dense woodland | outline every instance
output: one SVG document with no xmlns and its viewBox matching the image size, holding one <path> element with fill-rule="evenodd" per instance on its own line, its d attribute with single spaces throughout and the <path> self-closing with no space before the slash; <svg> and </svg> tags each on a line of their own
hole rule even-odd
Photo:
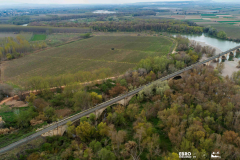
<svg viewBox="0 0 240 160">
<path fill-rule="evenodd" d="M 238 140 L 239 129 L 238 125 L 239 121 L 238 111 L 240 105 L 238 101 L 240 95 L 238 78 L 240 73 L 235 73 L 233 77 L 229 78 L 224 78 L 220 76 L 221 68 L 214 69 L 211 67 L 199 67 L 184 73 L 183 79 L 166 81 L 165 82 L 157 81 L 146 87 L 136 96 L 131 99 L 130 104 L 126 107 L 119 105 L 108 107 L 101 117 L 97 119 L 95 114 L 91 114 L 89 118 L 83 117 L 77 124 L 68 123 L 67 133 L 63 137 L 56 136 L 46 138 L 42 144 L 36 148 L 27 148 L 17 155 L 18 159 L 78 159 L 127 159 L 131 158 L 136 160 L 141 159 L 178 159 L 178 152 L 182 150 L 191 152 L 197 156 L 197 159 L 208 159 L 213 150 L 219 150 L 225 159 L 236 159 L 240 156 Z M 37 96 L 31 94 L 26 97 L 20 93 L 21 98 L 28 102 L 30 107 L 23 110 L 14 110 L 14 116 L 12 120 L 6 121 L 5 128 L 0 130 L 0 141 L 6 143 L 12 136 L 12 134 L 17 128 L 22 135 L 36 129 L 47 123 L 50 123 L 74 113 L 87 109 L 95 105 L 145 84 L 153 81 L 177 70 L 197 62 L 200 57 L 204 54 L 214 54 L 214 50 L 211 48 L 202 47 L 197 44 L 189 44 L 188 40 L 180 36 L 176 38 L 178 42 L 178 54 L 167 56 L 149 58 L 141 60 L 136 68 L 128 71 L 122 76 L 115 80 L 110 79 L 100 84 L 92 83 L 85 87 L 62 78 L 55 81 L 60 83 L 56 86 L 67 85 L 64 90 L 56 89 L 55 93 L 49 90 L 50 82 L 39 77 L 32 79 L 28 85 L 33 89 L 40 89 L 41 93 Z M 92 76 L 109 76 L 111 70 L 103 69 L 101 74 L 83 73 L 79 73 L 79 76 L 73 75 L 73 79 Z M 14 92 L 9 86 L 0 86 L 6 90 L 2 95 Z M 8 112 L 12 109 L 7 106 L 2 106 L 1 112 Z M 8 159 L 15 159 L 15 155 L 9 155 Z"/>
<path fill-rule="evenodd" d="M 178 159 L 178 152 L 181 150 L 191 152 L 200 160 L 209 159 L 210 155 L 212 151 L 220 151 L 222 158 L 227 159 L 238 159 L 240 155 L 239 145 L 240 141 L 239 134 L 239 109 L 240 105 L 238 100 L 240 97 L 239 86 L 228 78 L 222 78 L 218 71 L 210 67 L 198 67 L 191 71 L 185 72 L 181 79 L 162 82 L 155 82 L 151 85 L 145 88 L 136 96 L 131 100 L 129 105 L 125 107 L 118 105 L 107 108 L 104 118 L 96 119 L 95 115 L 91 114 L 89 118 L 84 117 L 76 124 L 68 123 L 67 134 L 62 137 L 55 136 L 47 138 L 45 142 L 37 148 L 24 150 L 19 156 L 20 159 L 52 159 L 56 158 L 61 159 L 124 159 L 162 159 L 171 160 Z M 61 93 L 53 96 L 48 103 L 46 97 L 38 98 L 33 95 L 27 96 L 27 101 L 34 104 L 37 108 L 30 108 L 27 113 L 20 112 L 16 122 L 20 128 L 40 120 L 53 121 L 56 116 L 54 112 L 54 107 L 49 107 L 49 102 L 54 106 L 63 105 L 72 102 L 72 106 L 75 110 L 82 109 L 90 105 L 87 99 L 91 100 L 91 103 L 100 103 L 102 97 L 88 93 L 80 86 L 75 85 L 67 88 Z M 122 79 L 121 85 L 110 86 L 109 94 L 119 91 L 123 93 L 126 89 L 124 80 Z M 129 75 L 127 72 L 125 76 L 127 82 L 136 80 L 136 75 Z M 28 120 L 24 119 L 22 114 L 28 115 Z M 106 82 L 105 85 L 109 86 L 111 83 Z M 13 160 L 15 156 L 9 155 Z"/>
</svg>

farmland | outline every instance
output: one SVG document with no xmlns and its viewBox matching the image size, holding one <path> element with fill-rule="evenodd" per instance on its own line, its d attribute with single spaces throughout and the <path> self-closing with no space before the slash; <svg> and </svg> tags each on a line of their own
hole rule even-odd
<svg viewBox="0 0 240 160">
<path fill-rule="evenodd" d="M 220 30 L 225 31 L 228 36 L 228 37 L 235 38 L 240 38 L 240 27 L 238 26 L 236 26 L 232 24 L 221 23 L 219 24 L 212 24 L 210 25 L 218 30 Z M 206 26 L 210 24 L 201 24 L 202 26 Z"/>
<path fill-rule="evenodd" d="M 49 76 L 55 76 L 64 74 L 69 73 L 75 73 L 79 71 L 91 71 L 102 68 L 111 68 L 115 74 L 120 74 L 124 72 L 130 68 L 134 68 L 140 60 L 150 56 L 160 56 L 168 54 L 173 43 L 170 39 L 162 36 L 155 37 L 153 36 L 113 36 L 109 35 L 107 36 L 95 36 L 91 38 L 82 40 L 76 41 L 72 43 L 52 48 L 51 49 L 35 53 L 29 55 L 19 59 L 6 62 L 3 66 L 4 70 L 3 71 L 2 80 L 6 81 L 10 81 L 18 83 L 29 78 L 33 76 L 40 76 L 44 77 Z"/>
<path fill-rule="evenodd" d="M 82 34 L 70 33 L 52 33 L 54 34 L 47 35 L 46 40 L 45 42 L 50 46 L 59 45 L 67 42 L 68 41 L 76 40 L 76 39 L 80 38 L 80 35 Z"/>
<path fill-rule="evenodd" d="M 44 34 L 34 34 L 31 40 L 32 41 L 34 41 L 45 40 L 47 36 Z"/>
<path fill-rule="evenodd" d="M 59 28 L 57 27 L 53 27 L 31 26 L 25 26 L 9 25 L 0 25 L 0 32 L 29 32 L 44 33 L 48 32 L 55 33 L 86 33 L 90 32 L 90 29 L 88 28 L 84 28 L 68 27 L 63 27 Z"/>
</svg>

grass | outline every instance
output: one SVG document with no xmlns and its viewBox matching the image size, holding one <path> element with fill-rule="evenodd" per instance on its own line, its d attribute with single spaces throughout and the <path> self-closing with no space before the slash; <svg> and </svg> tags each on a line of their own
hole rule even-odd
<svg viewBox="0 0 240 160">
<path fill-rule="evenodd" d="M 29 108 L 27 107 L 22 107 L 18 108 L 14 108 L 13 107 L 12 112 L 10 112 L 0 113 L 0 117 L 1 115 L 4 121 L 13 122 L 14 121 L 14 117 L 15 117 L 13 110 L 14 112 L 14 109 L 19 109 L 20 112 L 22 112 L 26 110 L 27 109 Z"/>
<path fill-rule="evenodd" d="M 51 34 L 47 36 L 46 41 L 46 42 L 49 46 L 53 46 L 62 44 L 68 42 L 66 41 L 70 41 L 70 40 L 79 38 L 80 34 L 76 33 L 54 33 L 56 34 Z"/>
<path fill-rule="evenodd" d="M 19 35 L 28 41 L 30 41 L 33 36 L 33 33 L 27 32 L 21 32 Z"/>
<path fill-rule="evenodd" d="M 0 27 L 0 32 L 35 32 L 40 33 L 38 32 L 45 33 L 47 32 L 45 31 L 51 30 L 53 34 L 54 33 L 88 33 L 90 32 L 90 28 L 85 28 L 69 27 L 54 27 L 38 26 L 26 26 L 10 25 L 1 24 Z"/>
<path fill-rule="evenodd" d="M 198 22 L 212 22 L 210 20 L 198 19 L 188 19 L 189 21 Z"/>
<path fill-rule="evenodd" d="M 35 131 L 37 128 L 41 128 L 42 126 L 47 125 L 47 122 L 44 122 L 44 123 L 36 125 L 37 126 L 31 126 L 27 128 L 22 128 L 17 131 L 18 132 L 13 132 L 12 134 L 0 135 L 0 148 L 4 147 L 11 144 L 12 143 L 13 143 L 29 136 L 37 132 Z"/>
<path fill-rule="evenodd" d="M 31 54 L 22 58 L 6 62 L 4 68 L 4 80 L 15 82 L 19 82 L 25 79 L 29 78 L 33 76 L 43 76 L 43 77 L 55 75 L 59 75 L 69 73 L 75 73 L 79 71 L 90 71 L 95 70 L 101 68 L 111 68 L 114 72 L 119 74 L 123 73 L 130 68 L 135 67 L 138 62 L 142 59 L 146 58 L 150 56 L 160 56 L 168 54 L 173 43 L 172 41 L 162 36 L 157 37 L 153 37 L 123 36 L 96 36 L 91 38 L 78 41 L 61 46 L 52 48 L 51 49 Z"/>
<path fill-rule="evenodd" d="M 216 14 L 201 14 L 201 16 L 216 16 Z"/>
<path fill-rule="evenodd" d="M 46 121 L 45 123 L 40 124 L 33 127 L 34 126 L 31 126 L 27 128 L 22 128 L 18 130 L 17 131 L 12 133 L 13 134 L 0 135 L 0 148 L 1 148 L 19 140 L 20 140 L 34 133 L 36 129 L 44 125 L 46 125 Z M 11 125 L 15 124 L 15 116 L 13 111 L 11 112 L 0 113 L 0 116 L 2 116 L 3 120 L 7 123 Z M 20 110 L 20 112 L 24 112 L 28 107 L 23 107 L 19 108 L 16 108 Z M 9 128 L 8 125 L 7 127 Z"/>
<path fill-rule="evenodd" d="M 35 41 L 46 40 L 46 37 L 48 37 L 44 34 L 34 34 L 31 40 L 31 41 Z"/>
<path fill-rule="evenodd" d="M 45 142 L 45 138 L 41 137 L 39 137 L 29 142 L 15 148 L 11 150 L 0 156 L 0 160 L 5 160 L 11 155 L 16 155 L 14 156 L 18 155 L 18 153 L 24 150 L 35 147 L 37 148 Z"/>
<path fill-rule="evenodd" d="M 240 22 L 240 21 L 217 21 L 220 23 L 224 23 L 235 22 Z"/>
</svg>

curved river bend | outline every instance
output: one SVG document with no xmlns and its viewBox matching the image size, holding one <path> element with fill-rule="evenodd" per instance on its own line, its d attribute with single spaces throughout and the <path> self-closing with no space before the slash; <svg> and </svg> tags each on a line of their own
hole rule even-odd
<svg viewBox="0 0 240 160">
<path fill-rule="evenodd" d="M 178 34 L 189 39 L 190 40 L 198 41 L 203 42 L 207 44 L 217 48 L 221 50 L 223 52 L 233 48 L 240 45 L 240 43 L 238 43 L 231 41 L 219 39 L 211 37 L 206 34 L 199 35 L 193 34 L 192 35 L 188 34 Z M 173 36 L 176 36 L 176 34 L 174 35 L 173 33 Z"/>
</svg>

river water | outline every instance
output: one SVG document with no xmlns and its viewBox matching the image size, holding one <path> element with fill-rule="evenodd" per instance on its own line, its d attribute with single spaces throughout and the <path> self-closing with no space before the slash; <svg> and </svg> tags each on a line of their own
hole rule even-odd
<svg viewBox="0 0 240 160">
<path fill-rule="evenodd" d="M 233 48 L 240 45 L 240 43 L 238 43 L 231 41 L 223 40 L 211 37 L 206 34 L 199 35 L 193 34 L 189 35 L 191 34 L 183 34 L 185 35 L 180 34 L 184 37 L 189 38 L 187 39 L 198 41 L 203 42 L 207 44 L 217 48 L 221 50 L 223 52 Z M 177 35 L 172 35 L 175 36 Z"/>
</svg>

